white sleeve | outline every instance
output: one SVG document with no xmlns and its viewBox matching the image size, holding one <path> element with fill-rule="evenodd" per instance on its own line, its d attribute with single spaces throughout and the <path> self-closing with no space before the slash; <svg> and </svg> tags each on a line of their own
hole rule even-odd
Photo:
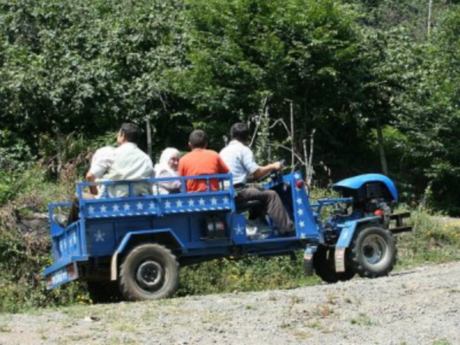
<svg viewBox="0 0 460 345">
<path fill-rule="evenodd" d="M 255 161 L 253 152 L 247 147 L 245 147 L 242 151 L 241 157 L 243 166 L 249 174 L 253 174 L 259 167 L 259 166 Z"/>
<path fill-rule="evenodd" d="M 104 175 L 108 170 L 110 166 L 107 162 L 105 162 L 102 160 L 101 160 L 97 162 L 92 162 L 91 166 L 90 167 L 89 172 L 97 178 L 100 178 L 104 176 Z"/>
</svg>

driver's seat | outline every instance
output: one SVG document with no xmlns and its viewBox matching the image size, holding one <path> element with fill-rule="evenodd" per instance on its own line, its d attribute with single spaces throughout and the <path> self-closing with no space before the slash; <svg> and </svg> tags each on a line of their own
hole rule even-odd
<svg viewBox="0 0 460 345">
<path fill-rule="evenodd" d="M 235 202 L 236 210 L 237 213 L 241 213 L 247 211 L 251 211 L 252 209 L 259 208 L 263 206 L 263 204 L 261 201 L 257 200 L 248 200 L 240 202 Z"/>
</svg>

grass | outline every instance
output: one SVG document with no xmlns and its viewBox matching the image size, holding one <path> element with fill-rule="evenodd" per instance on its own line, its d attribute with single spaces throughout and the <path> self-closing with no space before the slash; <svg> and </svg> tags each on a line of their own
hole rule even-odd
<svg viewBox="0 0 460 345">
<path fill-rule="evenodd" d="M 374 325 L 374 323 L 366 314 L 360 313 L 358 316 L 350 320 L 350 323 L 354 325 L 363 326 L 370 326 Z"/>
</svg>

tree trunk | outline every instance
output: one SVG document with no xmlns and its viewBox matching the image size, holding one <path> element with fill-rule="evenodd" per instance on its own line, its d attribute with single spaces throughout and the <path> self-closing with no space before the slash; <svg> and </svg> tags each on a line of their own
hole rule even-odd
<svg viewBox="0 0 460 345">
<path fill-rule="evenodd" d="M 384 148 L 383 135 L 382 127 L 379 122 L 377 125 L 377 137 L 379 152 L 381 167 L 383 174 L 388 175 L 388 168 L 387 161 Z"/>
<path fill-rule="evenodd" d="M 428 6 L 428 10 L 427 27 L 427 37 L 429 40 L 431 31 L 432 11 L 432 0 L 429 0 Z"/>
<path fill-rule="evenodd" d="M 146 126 L 147 144 L 147 152 L 150 158 L 151 157 L 152 159 L 152 144 L 151 127 L 150 120 L 147 116 L 146 121 Z"/>
</svg>

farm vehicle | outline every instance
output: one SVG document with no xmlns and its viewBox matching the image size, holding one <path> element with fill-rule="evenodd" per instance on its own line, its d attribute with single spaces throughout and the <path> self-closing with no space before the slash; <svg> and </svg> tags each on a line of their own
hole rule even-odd
<svg viewBox="0 0 460 345">
<path fill-rule="evenodd" d="M 53 203 L 48 206 L 51 231 L 53 264 L 45 269 L 43 274 L 50 289 L 77 279 L 86 281 L 93 299 L 102 300 L 115 293 L 127 300 L 143 300 L 164 298 L 173 295 L 178 287 L 179 267 L 218 258 L 228 257 L 237 258 L 247 255 L 269 256 L 290 254 L 300 250 L 304 250 L 304 269 L 307 275 L 315 272 L 323 280 L 331 283 L 350 279 L 355 275 L 372 278 L 386 275 L 393 269 L 396 259 L 395 234 L 412 230 L 403 223 L 408 213 L 393 213 L 393 209 L 398 200 L 398 192 L 392 180 L 381 174 L 365 174 L 342 180 L 332 186 L 341 197 L 321 199 L 313 202 L 299 172 L 273 175 L 262 187 L 278 193 L 295 226 L 295 232 L 288 236 L 281 235 L 268 217 L 264 217 L 259 222 L 265 224 L 263 236 L 255 236 L 248 219 L 249 211 L 260 206 L 256 200 L 237 205 L 235 198 L 237 191 L 233 187 L 231 174 L 151 179 L 139 181 L 102 181 L 97 183 L 105 190 L 101 198 L 85 198 L 84 190 L 93 183 L 83 182 L 77 184 L 79 220 L 67 225 L 61 225 L 56 219 L 56 214 L 71 206 L 70 202 Z M 181 181 L 181 192 L 173 194 L 161 194 L 157 192 L 160 184 L 176 179 Z M 205 192 L 186 192 L 185 186 L 188 179 L 205 180 L 209 189 Z M 140 196 L 133 193 L 135 183 L 149 183 L 152 187 L 152 194 Z M 111 197 L 110 188 L 120 184 L 124 184 L 129 192 L 127 197 Z M 220 188 L 216 191 L 210 191 L 211 180 L 218 180 Z"/>
</svg>

